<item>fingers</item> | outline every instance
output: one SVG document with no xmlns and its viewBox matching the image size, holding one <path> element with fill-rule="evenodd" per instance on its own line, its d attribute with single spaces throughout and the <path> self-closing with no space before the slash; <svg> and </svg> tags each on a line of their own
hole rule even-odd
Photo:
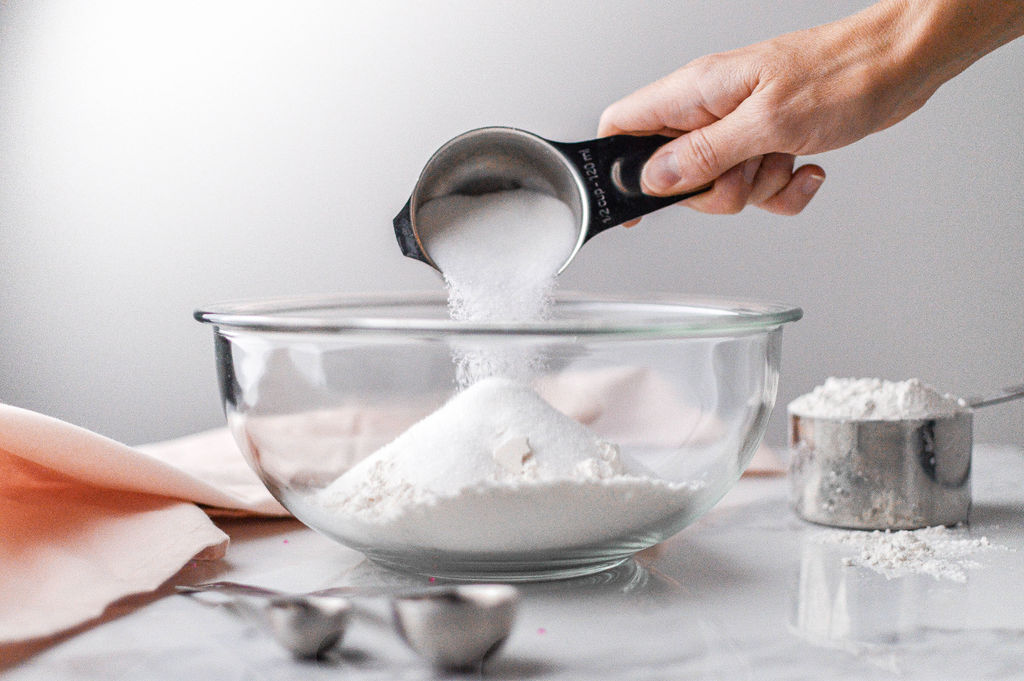
<svg viewBox="0 0 1024 681">
<path fill-rule="evenodd" d="M 745 160 L 772 151 L 765 146 L 767 142 L 758 132 L 762 126 L 745 113 L 743 106 L 720 120 L 687 133 L 660 148 L 645 165 L 641 177 L 641 184 L 646 193 L 658 196 L 668 196 L 685 192 L 713 181 Z"/>
<path fill-rule="evenodd" d="M 725 55 L 710 55 L 693 61 L 670 74 L 639 89 L 609 106 L 602 114 L 598 128 L 599 136 L 625 133 L 648 134 L 694 130 L 709 125 L 731 112 L 752 93 L 758 82 L 758 61 Z"/>
<path fill-rule="evenodd" d="M 742 105 L 751 92 L 752 84 L 741 78 L 719 78 L 713 61 L 698 60 L 610 105 L 602 114 L 598 128 L 599 136 L 618 134 L 659 134 L 680 135 L 677 140 L 662 147 L 646 164 L 641 179 L 644 192 L 661 197 L 681 193 L 709 183 L 742 161 L 770 150 L 762 147 L 766 142 L 758 132 L 761 128 L 751 108 Z"/>
<path fill-rule="evenodd" d="M 773 153 L 765 155 L 756 175 L 748 201 L 751 205 L 759 205 L 766 201 L 783 189 L 791 179 L 793 174 L 795 159 L 794 155 L 779 153 Z"/>
<path fill-rule="evenodd" d="M 725 55 L 698 60 L 612 104 L 602 114 L 597 134 L 658 134 L 679 135 L 675 140 L 664 145 L 646 163 L 641 176 L 641 185 L 646 194 L 671 197 L 711 183 L 712 189 L 681 203 L 703 212 L 720 214 L 740 212 L 746 205 L 755 205 L 774 213 L 790 215 L 800 212 L 812 198 L 824 179 L 824 171 L 814 164 L 794 171 L 794 155 L 774 152 L 782 145 L 764 125 L 764 106 L 751 97 L 757 83 L 756 72 L 744 69 L 749 60 L 736 64 Z"/>
<path fill-rule="evenodd" d="M 709 214 L 736 214 L 749 205 L 754 205 L 770 212 L 782 215 L 795 215 L 806 207 L 825 179 L 825 172 L 819 165 L 810 164 L 793 171 L 795 158 L 788 154 L 773 153 L 750 159 L 730 169 L 715 181 L 711 189 L 678 204 Z M 627 228 L 636 225 L 640 219 L 623 223 Z"/>
<path fill-rule="evenodd" d="M 598 127 L 598 137 L 619 134 L 661 134 L 678 135 L 681 131 L 694 129 L 713 122 L 717 118 L 708 112 L 690 74 L 692 70 L 685 67 L 672 74 L 641 88 L 607 107 L 601 115 Z"/>
<path fill-rule="evenodd" d="M 774 195 L 758 204 L 762 208 L 770 212 L 782 215 L 794 215 L 800 212 L 810 201 L 825 180 L 825 171 L 818 165 L 807 165 L 798 169 L 783 188 Z"/>
<path fill-rule="evenodd" d="M 732 214 L 740 212 L 747 204 L 754 186 L 754 181 L 762 161 L 762 157 L 755 157 L 726 171 L 716 180 L 710 190 L 687 200 L 682 204 L 702 212 L 716 214 Z"/>
<path fill-rule="evenodd" d="M 711 190 L 687 200 L 681 204 L 702 212 L 716 214 L 731 214 L 740 212 L 746 205 L 755 205 L 775 214 L 794 215 L 803 210 L 820 187 L 825 177 L 824 171 L 817 165 L 804 166 L 793 172 L 794 156 L 774 153 L 750 159 L 733 167 L 716 180 Z"/>
</svg>

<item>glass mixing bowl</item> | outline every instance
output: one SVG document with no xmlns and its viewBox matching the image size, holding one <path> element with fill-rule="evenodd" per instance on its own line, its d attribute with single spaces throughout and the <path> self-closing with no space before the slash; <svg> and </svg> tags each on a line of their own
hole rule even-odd
<svg viewBox="0 0 1024 681">
<path fill-rule="evenodd" d="M 404 295 L 307 298 L 219 304 L 196 311 L 196 319 L 214 326 L 216 363 L 226 418 L 240 449 L 271 493 L 302 522 L 381 564 L 419 574 L 456 579 L 509 581 L 563 578 L 605 570 L 678 532 L 712 507 L 739 478 L 761 440 L 776 398 L 783 324 L 801 318 L 799 307 L 720 300 L 650 298 L 643 301 L 567 294 L 557 296 L 550 320 L 525 323 L 466 323 L 451 320 L 441 295 Z M 599 457 L 556 475 L 543 475 L 545 460 L 522 423 L 509 442 L 467 455 L 464 442 L 475 426 L 450 417 L 451 442 L 443 428 L 404 437 L 405 468 L 378 460 L 384 446 L 458 396 L 474 395 L 473 378 L 496 374 L 502 390 L 516 385 L 542 402 L 540 420 L 573 421 L 571 427 L 612 445 L 615 467 Z M 458 406 L 480 419 L 507 409 L 500 390 L 487 398 L 464 400 Z M 421 493 L 406 468 L 433 482 L 429 493 Z M 544 457 L 563 457 L 554 447 Z M 528 470 L 534 452 L 539 468 Z M 510 453 L 515 475 L 507 474 Z"/>
</svg>

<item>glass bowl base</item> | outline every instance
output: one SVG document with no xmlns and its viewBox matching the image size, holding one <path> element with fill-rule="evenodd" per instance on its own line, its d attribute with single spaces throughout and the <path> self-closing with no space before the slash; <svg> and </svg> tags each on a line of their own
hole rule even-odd
<svg viewBox="0 0 1024 681">
<path fill-rule="evenodd" d="M 425 555 L 416 560 L 405 554 L 400 556 L 370 552 L 364 552 L 367 558 L 376 564 L 400 572 L 459 582 L 492 582 L 515 583 L 562 580 L 588 576 L 618 567 L 632 558 L 633 553 L 596 556 L 589 559 L 581 557 L 549 560 L 518 560 L 477 558 L 456 560 Z"/>
</svg>

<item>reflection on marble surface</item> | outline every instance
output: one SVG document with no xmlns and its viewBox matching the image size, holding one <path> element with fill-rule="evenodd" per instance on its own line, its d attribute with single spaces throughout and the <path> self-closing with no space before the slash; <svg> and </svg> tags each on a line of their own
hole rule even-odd
<svg viewBox="0 0 1024 681">
<path fill-rule="evenodd" d="M 841 650 L 857 659 L 902 678 L 1019 678 L 1024 672 L 1024 594 L 1019 587 L 1024 576 L 1024 559 L 1019 552 L 1024 548 L 1024 464 L 1019 451 L 980 447 L 980 468 L 987 474 L 976 486 L 977 503 L 970 514 L 970 537 L 988 537 L 994 548 L 971 556 L 977 567 L 966 571 L 963 584 L 927 574 L 884 575 L 849 561 L 851 548 L 821 541 L 821 532 L 842 532 L 806 526 L 801 543 L 800 558 L 793 582 L 789 624 L 792 632 L 815 646 Z"/>
<path fill-rule="evenodd" d="M 801 547 L 801 557 L 793 602 L 791 625 L 797 633 L 814 644 L 842 646 L 857 652 L 857 644 L 882 644 L 898 640 L 901 632 L 914 629 L 929 592 L 927 584 L 917 577 L 888 579 L 844 563 L 845 552 L 839 547 L 822 543 L 814 535 L 805 535 Z"/>
<path fill-rule="evenodd" d="M 983 535 L 1008 550 L 981 552 L 963 584 L 916 573 L 890 579 L 864 567 L 843 564 L 849 548 L 812 541 L 822 529 L 799 521 L 788 508 L 785 479 L 743 479 L 724 502 L 686 531 L 613 570 L 586 578 L 525 586 L 515 629 L 501 654 L 465 678 L 555 680 L 727 679 L 731 680 L 851 679 L 1020 679 L 1024 667 L 1024 493 L 1024 450 L 979 447 L 975 453 L 975 505 L 971 518 L 971 535 Z M 256 628 L 220 609 L 207 607 L 167 590 L 166 595 L 141 602 L 128 614 L 99 623 L 6 670 L 4 681 L 103 679 L 160 681 L 186 678 L 223 680 L 438 679 L 392 632 L 368 625 L 352 625 L 338 652 L 321 662 L 296 662 Z M 230 521 L 221 523 L 234 540 L 227 559 L 215 565 L 193 564 L 176 577 L 176 584 L 229 579 L 290 591 L 309 591 L 337 585 L 424 587 L 430 580 L 390 572 L 293 521 Z"/>
</svg>

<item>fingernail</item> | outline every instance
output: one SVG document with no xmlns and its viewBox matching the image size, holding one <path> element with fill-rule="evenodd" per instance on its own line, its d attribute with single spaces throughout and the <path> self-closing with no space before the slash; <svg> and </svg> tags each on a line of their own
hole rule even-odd
<svg viewBox="0 0 1024 681">
<path fill-rule="evenodd" d="M 802 191 L 806 194 L 814 194 L 825 180 L 825 176 L 823 174 L 815 173 L 807 176 L 804 180 L 801 186 Z"/>
<path fill-rule="evenodd" d="M 641 182 L 644 187 L 655 192 L 664 192 L 674 187 L 681 179 L 680 169 L 674 153 L 666 151 L 655 155 L 646 163 L 641 175 Z"/>
<path fill-rule="evenodd" d="M 755 177 L 760 166 L 763 156 L 755 156 L 745 162 L 742 169 L 742 173 L 744 181 L 747 185 L 752 185 Z"/>
</svg>

